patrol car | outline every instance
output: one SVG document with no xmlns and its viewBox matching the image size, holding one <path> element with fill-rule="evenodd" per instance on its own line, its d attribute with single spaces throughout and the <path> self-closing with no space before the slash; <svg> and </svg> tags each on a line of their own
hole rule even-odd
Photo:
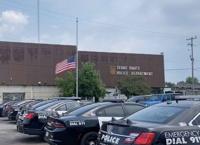
<svg viewBox="0 0 200 145">
<path fill-rule="evenodd" d="M 45 140 L 51 144 L 58 145 L 65 145 L 63 144 L 72 145 L 95 145 L 97 140 L 97 137 L 99 129 L 102 124 L 102 121 L 110 121 L 112 117 L 115 117 L 115 119 L 119 119 L 123 117 L 127 116 L 140 110 L 144 108 L 144 106 L 140 104 L 132 103 L 119 103 L 107 102 L 103 102 L 101 103 L 95 103 L 84 106 L 71 112 L 65 116 L 64 116 L 60 118 L 55 118 L 49 117 L 45 129 L 46 131 Z"/>
<path fill-rule="evenodd" d="M 199 129 L 200 122 L 200 101 L 173 101 L 171 102 L 167 102 L 155 105 L 144 109 L 132 115 L 121 120 L 111 120 L 113 121 L 103 123 L 102 127 L 99 133 L 98 142 L 99 145 L 200 145 L 200 127 Z"/>
<path fill-rule="evenodd" d="M 44 136 L 44 128 L 46 124 L 48 115 L 52 115 L 55 114 L 60 115 L 63 113 L 64 113 L 73 108 L 80 106 L 80 105 L 78 102 L 69 100 L 55 100 L 55 101 L 48 103 L 37 108 L 33 110 L 30 110 L 21 117 L 23 118 L 19 118 L 17 122 L 17 131 L 25 134 L 34 135 L 38 135 L 42 137 Z"/>
</svg>

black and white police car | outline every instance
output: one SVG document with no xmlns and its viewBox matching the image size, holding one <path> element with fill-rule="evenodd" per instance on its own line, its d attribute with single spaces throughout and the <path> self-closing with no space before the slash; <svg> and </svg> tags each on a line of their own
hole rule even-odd
<svg viewBox="0 0 200 145">
<path fill-rule="evenodd" d="M 63 144 L 72 145 L 95 145 L 97 140 L 98 133 L 103 121 L 109 121 L 114 117 L 116 118 L 114 119 L 119 119 L 123 117 L 125 117 L 138 111 L 144 108 L 144 106 L 140 104 L 134 103 L 117 103 L 107 102 L 103 102 L 101 103 L 97 103 L 89 104 L 70 112 L 70 113 L 65 116 L 58 118 L 49 117 L 45 128 L 46 132 L 45 139 L 48 143 L 53 144 L 59 144 L 65 145 Z"/>
<path fill-rule="evenodd" d="M 103 124 L 99 133 L 98 142 L 99 145 L 200 145 L 200 101 L 173 101 L 171 102 L 167 102 L 152 106 L 144 109 L 134 114 L 120 120 L 111 120 L 113 121 L 103 123 Z"/>
</svg>

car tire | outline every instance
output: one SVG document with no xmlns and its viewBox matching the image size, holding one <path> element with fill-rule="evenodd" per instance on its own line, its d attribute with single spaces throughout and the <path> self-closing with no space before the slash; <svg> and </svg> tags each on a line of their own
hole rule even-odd
<svg viewBox="0 0 200 145">
<path fill-rule="evenodd" d="M 81 144 L 79 145 L 96 145 L 97 140 L 97 136 L 98 136 L 97 132 L 89 132 L 87 133 L 83 136 L 81 140 Z"/>
</svg>

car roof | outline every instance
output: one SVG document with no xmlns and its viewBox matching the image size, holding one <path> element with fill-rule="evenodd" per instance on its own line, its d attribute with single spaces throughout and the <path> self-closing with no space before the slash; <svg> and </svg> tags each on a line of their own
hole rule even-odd
<svg viewBox="0 0 200 145">
<path fill-rule="evenodd" d="M 45 100 L 40 102 L 39 102 L 32 106 L 31 109 L 35 109 L 46 104 L 56 101 L 54 100 Z"/>
<path fill-rule="evenodd" d="M 167 101 L 163 103 L 157 104 L 154 106 L 165 106 L 180 107 L 188 107 L 188 108 L 200 106 L 200 101 L 196 101 L 184 100 L 177 100 L 175 101 Z"/>
<path fill-rule="evenodd" d="M 35 108 L 36 111 L 40 111 L 44 110 L 49 107 L 54 105 L 55 104 L 60 103 L 58 102 L 62 102 L 59 100 L 55 100 L 55 101 L 45 104 L 39 107 Z"/>
<path fill-rule="evenodd" d="M 59 100 L 57 103 L 47 107 L 46 109 L 54 109 L 58 107 L 59 107 L 59 106 L 64 104 L 69 105 L 69 103 L 71 103 L 80 104 L 78 102 L 71 100 Z"/>
<path fill-rule="evenodd" d="M 138 103 L 134 102 L 125 102 L 122 104 L 124 104 L 137 105 L 145 107 L 145 105 L 143 104 Z"/>
<path fill-rule="evenodd" d="M 118 103 L 122 103 L 126 100 L 122 99 L 103 99 L 102 102 L 109 102 Z"/>
<path fill-rule="evenodd" d="M 180 96 L 176 96 L 177 101 L 178 100 L 182 100 L 180 99 L 184 100 L 182 99 L 189 100 L 200 100 L 200 95 L 183 95 L 185 96 L 181 95 Z"/>
<path fill-rule="evenodd" d="M 81 97 L 52 97 L 54 98 L 49 98 L 51 99 L 64 100 L 77 100 L 75 101 L 81 100 Z"/>
</svg>

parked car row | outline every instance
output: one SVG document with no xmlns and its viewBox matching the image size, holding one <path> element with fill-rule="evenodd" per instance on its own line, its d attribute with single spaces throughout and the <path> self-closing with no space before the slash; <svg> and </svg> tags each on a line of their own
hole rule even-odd
<svg viewBox="0 0 200 145">
<path fill-rule="evenodd" d="M 131 102 L 135 102 L 143 104 L 146 106 L 149 106 L 161 103 L 163 102 L 176 100 L 177 95 L 178 96 L 180 96 L 183 94 L 177 93 L 169 93 L 167 94 L 155 94 L 149 95 L 135 96 L 131 97 L 126 101 Z"/>
<path fill-rule="evenodd" d="M 40 100 L 18 102 L 10 106 L 14 107 L 17 106 L 21 108 L 18 112 L 16 117 L 17 121 L 17 131 L 24 134 L 37 135 L 43 138 L 48 143 L 52 145 L 119 145 L 176 145 L 181 144 L 192 145 L 196 145 L 200 143 L 200 131 L 199 127 L 200 123 L 200 101 L 195 100 L 200 97 L 195 97 L 194 101 L 191 96 L 189 97 L 179 97 L 179 99 L 174 101 L 173 100 L 149 106 L 148 107 L 143 104 L 133 102 L 129 102 L 106 100 L 104 102 L 90 103 L 83 101 L 60 99 L 54 99 L 42 101 Z"/>
<path fill-rule="evenodd" d="M 97 140 L 98 133 L 103 121 L 109 121 L 113 118 L 112 117 L 116 119 L 120 119 L 136 112 L 144 108 L 144 106 L 140 104 L 132 103 L 119 103 L 107 102 L 104 102 L 100 103 L 95 103 L 78 108 L 59 118 L 49 117 L 48 120 L 47 124 L 45 128 L 46 133 L 45 136 L 45 140 L 51 144 L 61 144 L 74 145 L 78 144 L 83 145 L 95 145 Z"/>
<path fill-rule="evenodd" d="M 191 101 L 186 100 L 182 101 L 175 101 L 169 102 L 171 103 L 166 102 L 149 107 L 148 107 L 129 116 L 120 120 L 114 120 L 103 124 L 99 133 L 98 142 L 99 145 L 159 145 L 199 145 L 200 141 L 200 131 L 199 127 L 200 123 L 200 101 Z"/>
<path fill-rule="evenodd" d="M 69 100 L 55 100 L 51 102 L 47 101 L 48 103 L 41 105 L 41 106 L 37 104 L 36 103 L 37 107 L 34 106 L 30 109 L 24 112 L 24 114 L 20 115 L 18 120 L 17 121 L 17 130 L 20 132 L 31 135 L 38 135 L 42 137 L 44 136 L 44 128 L 46 124 L 48 115 L 49 116 L 54 116 L 58 117 L 70 110 L 74 108 L 79 107 L 80 105 L 78 102 Z"/>
<path fill-rule="evenodd" d="M 107 101 L 99 103 L 89 103 L 85 101 L 78 101 L 62 99 L 57 99 L 53 99 L 44 101 L 38 100 L 29 100 L 18 102 L 12 105 L 10 110 L 13 110 L 8 112 L 8 118 L 11 120 L 17 119 L 16 120 L 17 131 L 24 134 L 33 135 L 37 135 L 45 139 L 48 143 L 53 144 L 73 144 L 89 145 L 96 144 L 99 130 L 104 121 L 109 121 L 113 119 L 111 118 L 120 119 L 126 117 L 144 108 L 145 106 L 137 103 L 127 102 L 117 102 Z M 16 116 L 12 115 L 12 118 L 10 114 L 16 114 Z"/>
</svg>

